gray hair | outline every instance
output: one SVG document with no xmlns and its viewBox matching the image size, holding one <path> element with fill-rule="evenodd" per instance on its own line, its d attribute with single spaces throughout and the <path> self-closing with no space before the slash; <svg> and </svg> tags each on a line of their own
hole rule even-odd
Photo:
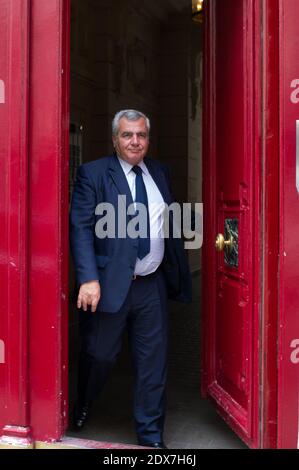
<svg viewBox="0 0 299 470">
<path fill-rule="evenodd" d="M 119 122 L 123 117 L 130 121 L 136 121 L 140 119 L 140 118 L 144 118 L 147 126 L 148 134 L 150 131 L 150 121 L 148 117 L 143 113 L 139 111 L 130 109 L 131 110 L 122 110 L 117 113 L 116 114 L 113 119 L 112 124 L 112 135 L 115 136 L 118 134 L 119 128 Z"/>
</svg>

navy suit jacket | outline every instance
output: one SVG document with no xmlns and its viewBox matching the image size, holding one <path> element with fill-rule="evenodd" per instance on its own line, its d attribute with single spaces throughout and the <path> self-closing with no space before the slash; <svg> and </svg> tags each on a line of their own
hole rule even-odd
<svg viewBox="0 0 299 470">
<path fill-rule="evenodd" d="M 98 204 L 104 202 L 110 203 L 114 206 L 117 220 L 118 206 L 118 195 L 125 195 L 127 207 L 134 202 L 124 173 L 116 155 L 112 155 L 81 165 L 78 171 L 73 193 L 70 216 L 70 240 L 75 269 L 77 292 L 80 285 L 85 282 L 99 279 L 101 288 L 101 296 L 98 306 L 99 310 L 112 313 L 119 311 L 128 293 L 134 272 L 137 255 L 138 241 L 127 236 L 123 238 L 117 238 L 117 223 L 116 227 L 116 237 L 100 239 L 96 236 L 95 229 L 96 224 L 102 215 L 96 215 L 95 210 Z M 164 272 L 169 298 L 184 302 L 191 302 L 191 277 L 182 239 L 171 236 L 165 239 L 165 252 L 161 267 Z M 170 189 L 168 168 L 160 162 L 146 157 L 144 161 L 151 175 L 158 187 L 166 203 L 171 204 L 174 200 Z M 172 235 L 172 218 L 170 213 L 170 235 Z M 127 216 L 127 223 L 131 217 Z M 127 208 L 123 207 L 125 213 Z"/>
</svg>

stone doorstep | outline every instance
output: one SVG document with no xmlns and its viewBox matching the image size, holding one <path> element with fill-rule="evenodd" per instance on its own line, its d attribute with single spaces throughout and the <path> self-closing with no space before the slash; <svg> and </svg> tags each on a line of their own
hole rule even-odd
<svg viewBox="0 0 299 470">
<path fill-rule="evenodd" d="M 10 450 L 19 449 L 89 449 L 148 449 L 145 447 L 135 445 L 97 441 L 85 439 L 64 437 L 61 441 L 39 441 L 33 442 L 25 439 L 17 438 L 11 438 L 2 436 L 0 440 L 0 449 L 12 449 Z"/>
<path fill-rule="evenodd" d="M 61 441 L 47 442 L 39 441 L 35 442 L 34 448 L 39 449 L 137 449 L 144 449 L 148 448 L 136 445 L 124 444 L 107 442 L 76 438 L 64 437 Z"/>
<path fill-rule="evenodd" d="M 30 427 L 14 426 L 8 425 L 4 427 L 4 433 L 0 438 L 0 449 L 145 449 L 150 447 L 148 447 L 130 444 L 126 444 L 85 439 L 64 436 L 60 441 L 34 441 L 30 434 Z"/>
</svg>

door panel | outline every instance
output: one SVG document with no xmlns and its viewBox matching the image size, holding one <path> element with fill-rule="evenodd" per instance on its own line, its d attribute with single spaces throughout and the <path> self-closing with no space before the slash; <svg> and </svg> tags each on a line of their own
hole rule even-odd
<svg viewBox="0 0 299 470">
<path fill-rule="evenodd" d="M 28 313 L 27 290 L 28 262 L 27 239 L 28 189 L 27 178 L 28 156 L 28 83 L 29 63 L 28 59 L 29 39 L 29 0 L 0 0 L 0 169 L 0 279 L 1 293 L 0 316 L 0 338 L 2 353 L 0 360 L 0 434 L 4 440 L 9 436 L 14 439 L 16 444 L 21 440 L 24 446 L 31 446 L 31 431 L 29 425 L 28 388 Z"/>
<path fill-rule="evenodd" d="M 258 414 L 258 320 L 259 239 L 257 235 L 259 227 L 259 198 L 260 184 L 258 143 L 260 98 L 257 78 L 259 69 L 259 2 L 252 0 L 211 0 L 208 4 L 206 29 L 205 122 L 204 190 L 204 203 L 208 220 L 204 241 L 203 265 L 204 277 L 204 313 L 203 328 L 206 339 L 203 353 L 204 359 L 203 390 L 216 404 L 221 414 L 247 443 L 253 447 L 258 446 L 257 424 Z M 218 252 L 214 246 L 217 233 L 223 235 L 223 239 L 218 238 Z"/>
<path fill-rule="evenodd" d="M 250 33 L 246 19 L 248 2 L 231 0 L 224 2 L 216 2 L 215 20 L 216 34 L 215 52 L 216 78 L 216 160 L 217 164 L 216 187 L 216 216 L 219 232 L 227 236 L 232 220 L 238 232 L 238 245 L 235 230 L 233 230 L 233 247 L 227 247 L 216 256 L 216 313 L 215 376 L 218 387 L 217 395 L 224 393 L 239 405 L 245 418 L 243 424 L 248 432 L 250 427 L 249 415 L 250 391 L 251 378 L 248 373 L 248 363 L 252 361 L 252 352 L 250 347 L 252 336 L 252 302 L 253 298 L 251 282 L 252 270 L 252 246 L 247 242 L 250 235 L 249 226 L 253 216 L 252 199 L 252 159 L 248 162 L 248 149 L 245 137 L 248 124 L 248 70 L 246 66 L 246 43 Z M 234 264 L 232 255 L 238 246 L 238 255 Z"/>
</svg>

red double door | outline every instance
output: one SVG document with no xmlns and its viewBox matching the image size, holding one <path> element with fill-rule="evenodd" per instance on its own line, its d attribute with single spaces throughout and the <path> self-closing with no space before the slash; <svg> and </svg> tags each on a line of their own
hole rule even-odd
<svg viewBox="0 0 299 470">
<path fill-rule="evenodd" d="M 296 21 L 299 5 L 296 0 L 210 0 L 206 2 L 204 84 L 204 153 L 203 158 L 204 192 L 203 288 L 202 322 L 202 393 L 211 399 L 222 416 L 250 447 L 296 447 L 298 438 L 298 371 L 294 349 L 299 332 L 299 296 L 298 292 L 299 262 L 297 251 L 298 223 L 299 153 L 296 161 L 296 122 L 299 118 L 298 97 L 299 72 L 296 57 L 299 34 Z M 5 286 L 0 311 L 0 345 L 5 354 L 0 357 L 0 397 L 5 406 L 0 409 L 1 433 L 29 442 L 60 439 L 67 425 L 68 390 L 67 381 L 68 237 L 67 233 L 68 195 L 69 19 L 70 1 L 0 0 L 0 140 L 1 179 L 0 216 L 1 220 L 0 267 L 1 286 Z"/>
</svg>

